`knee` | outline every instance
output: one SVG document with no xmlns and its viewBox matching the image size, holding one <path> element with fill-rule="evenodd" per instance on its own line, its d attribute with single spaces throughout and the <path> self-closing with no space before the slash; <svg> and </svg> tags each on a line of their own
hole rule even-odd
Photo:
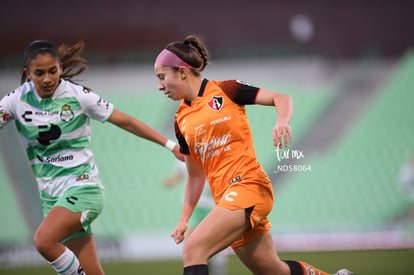
<svg viewBox="0 0 414 275">
<path fill-rule="evenodd" d="M 193 250 L 191 246 L 187 241 L 184 245 L 182 253 L 183 263 L 185 264 L 191 262 L 193 254 Z"/>
<path fill-rule="evenodd" d="M 198 264 L 207 263 L 208 257 L 207 253 L 205 253 L 203 247 L 199 245 L 198 246 L 190 242 L 188 242 L 184 245 L 182 254 L 183 260 L 184 265 Z"/>
<path fill-rule="evenodd" d="M 33 238 L 33 242 L 36 249 L 41 255 L 44 255 L 47 251 L 51 251 L 51 250 L 53 246 L 53 241 L 49 238 L 48 238 L 47 234 L 38 229 L 35 233 Z"/>
</svg>

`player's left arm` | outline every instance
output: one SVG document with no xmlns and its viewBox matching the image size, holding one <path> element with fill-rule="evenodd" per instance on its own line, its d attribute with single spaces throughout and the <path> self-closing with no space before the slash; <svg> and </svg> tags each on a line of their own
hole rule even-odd
<svg viewBox="0 0 414 275">
<path fill-rule="evenodd" d="M 255 104 L 263 105 L 268 106 L 275 106 L 277 113 L 277 117 L 276 124 L 272 131 L 274 143 L 275 146 L 279 146 L 279 148 L 282 148 L 283 142 L 283 138 L 285 147 L 292 142 L 291 128 L 289 124 L 292 118 L 293 114 L 293 100 L 291 96 L 285 94 L 272 91 L 264 89 L 260 89 L 257 94 Z"/>
<path fill-rule="evenodd" d="M 240 105 L 245 105 L 256 104 L 276 107 L 277 115 L 276 125 L 273 129 L 272 133 L 273 135 L 274 145 L 282 148 L 283 143 L 282 136 L 284 139 L 285 148 L 288 144 L 288 143 L 292 141 L 291 129 L 289 123 L 293 114 L 293 99 L 288 95 L 264 89 L 260 89 L 242 81 L 234 80 L 230 80 L 226 81 L 221 81 L 217 82 L 222 89 L 232 101 Z"/>
</svg>

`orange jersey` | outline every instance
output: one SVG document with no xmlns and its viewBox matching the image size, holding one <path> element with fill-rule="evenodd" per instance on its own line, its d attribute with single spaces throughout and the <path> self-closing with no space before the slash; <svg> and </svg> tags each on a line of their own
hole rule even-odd
<svg viewBox="0 0 414 275">
<path fill-rule="evenodd" d="M 245 110 L 245 105 L 254 104 L 259 88 L 253 87 L 235 80 L 223 81 L 209 81 L 204 79 L 197 97 L 191 102 L 183 101 L 176 112 L 175 125 L 177 138 L 181 147 L 181 153 L 188 154 L 202 165 L 210 186 L 216 205 L 231 185 L 252 185 L 252 189 L 262 185 L 265 190 L 272 193 L 271 182 L 264 170 L 256 158 L 250 127 Z"/>
</svg>

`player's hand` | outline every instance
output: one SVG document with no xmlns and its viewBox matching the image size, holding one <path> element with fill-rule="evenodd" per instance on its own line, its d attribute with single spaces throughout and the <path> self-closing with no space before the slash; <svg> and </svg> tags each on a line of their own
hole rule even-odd
<svg viewBox="0 0 414 275">
<path fill-rule="evenodd" d="M 175 240 L 176 244 L 178 244 L 182 242 L 185 238 L 185 235 L 184 235 L 188 228 L 187 223 L 181 222 L 178 223 L 178 224 L 171 234 L 171 237 Z"/>
<path fill-rule="evenodd" d="M 291 128 L 289 124 L 285 122 L 277 122 L 275 127 L 274 127 L 272 132 L 273 136 L 274 146 L 278 147 L 282 149 L 284 143 L 285 148 L 287 148 L 288 144 L 292 142 L 292 139 Z"/>
<path fill-rule="evenodd" d="M 173 150 L 174 151 L 172 151 L 176 158 L 179 160 L 184 162 L 184 158 L 183 154 L 182 154 L 179 152 L 180 148 L 178 145 L 176 145 Z"/>
</svg>

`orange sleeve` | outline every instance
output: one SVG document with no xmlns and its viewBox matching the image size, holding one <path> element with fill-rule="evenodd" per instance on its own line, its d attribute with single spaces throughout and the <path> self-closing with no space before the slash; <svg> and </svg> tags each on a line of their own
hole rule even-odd
<svg viewBox="0 0 414 275">
<path fill-rule="evenodd" d="M 218 81 L 217 84 L 232 101 L 239 105 L 250 105 L 255 104 L 255 102 L 258 92 L 260 89 L 238 80 L 226 80 L 224 81 Z"/>
</svg>

